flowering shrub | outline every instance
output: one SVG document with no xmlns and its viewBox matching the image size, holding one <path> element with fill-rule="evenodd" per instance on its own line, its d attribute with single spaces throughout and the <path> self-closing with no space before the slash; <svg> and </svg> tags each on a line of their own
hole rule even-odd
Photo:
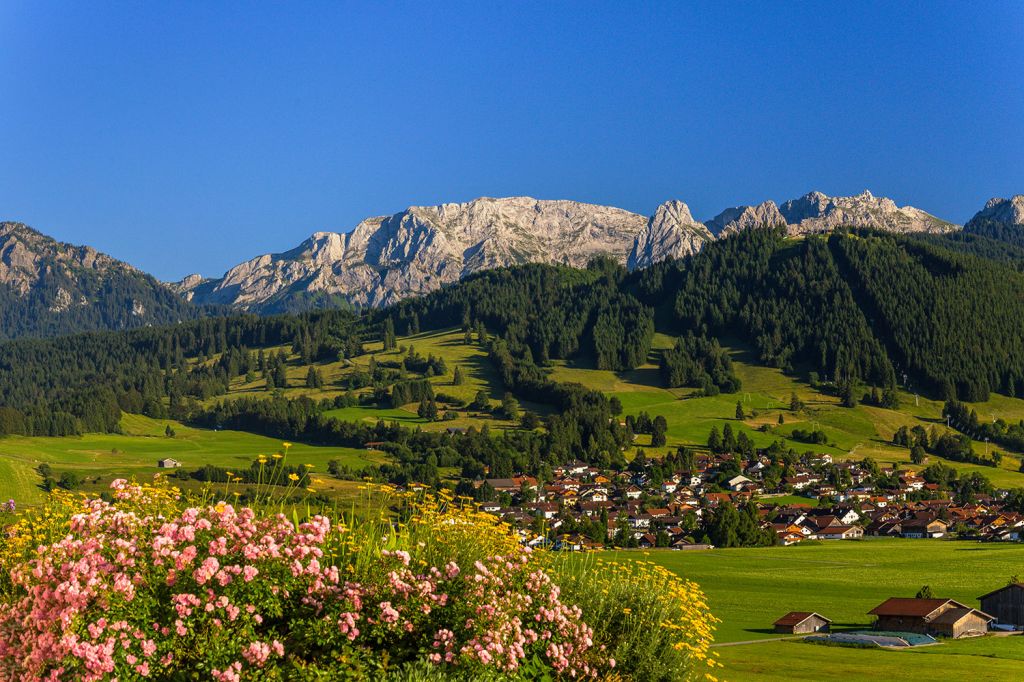
<svg viewBox="0 0 1024 682">
<path fill-rule="evenodd" d="M 522 547 L 506 527 L 490 516 L 440 500 L 400 500 L 402 524 L 387 518 L 358 521 L 311 514 L 302 522 L 279 513 L 219 502 L 188 504 L 172 487 L 114 481 L 111 502 L 62 494 L 12 528 L 2 560 L 11 580 L 0 600 L 0 680 L 66 680 L 211 679 L 220 682 L 285 679 L 383 678 L 412 666 L 448 677 L 487 679 L 595 678 L 613 675 L 648 679 L 644 657 L 666 655 L 673 680 L 688 677 L 706 657 L 711 620 L 694 585 L 672 591 L 634 579 L 623 584 L 618 602 L 594 600 L 583 594 L 598 589 L 591 572 L 569 570 Z M 674 618 L 680 612 L 660 610 L 655 633 L 641 647 L 642 632 L 609 611 L 617 603 L 640 604 L 634 592 L 686 601 L 687 619 Z M 629 650 L 639 645 L 644 654 L 632 657 Z M 701 628 L 696 632 L 672 632 L 674 628 Z"/>
</svg>

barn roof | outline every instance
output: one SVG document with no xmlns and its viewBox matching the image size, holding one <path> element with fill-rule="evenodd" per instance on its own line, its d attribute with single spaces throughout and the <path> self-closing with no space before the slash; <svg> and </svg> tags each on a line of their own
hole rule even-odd
<svg viewBox="0 0 1024 682">
<path fill-rule="evenodd" d="M 789 613 L 775 621 L 774 625 L 781 626 L 795 626 L 803 622 L 809 618 L 815 616 L 831 624 L 831 620 L 820 615 L 815 612 L 803 612 L 795 611 Z"/>
<path fill-rule="evenodd" d="M 977 598 L 979 600 L 984 599 L 988 597 L 1012 588 L 1024 589 L 1024 583 L 1009 583 L 1009 584 L 994 590 Z"/>
<path fill-rule="evenodd" d="M 969 608 L 964 605 L 949 599 L 929 599 L 892 597 L 867 613 L 871 615 L 886 616 L 897 616 L 926 617 L 943 606 L 950 603 L 960 608 Z"/>
<path fill-rule="evenodd" d="M 967 607 L 948 609 L 932 621 L 935 624 L 940 624 L 953 625 L 958 622 L 963 618 L 971 614 L 975 614 L 988 621 L 995 620 L 995 618 L 983 612 Z"/>
</svg>

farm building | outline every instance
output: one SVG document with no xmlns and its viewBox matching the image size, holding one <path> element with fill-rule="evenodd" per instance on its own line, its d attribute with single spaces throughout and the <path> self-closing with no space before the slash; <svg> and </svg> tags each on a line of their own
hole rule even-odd
<svg viewBox="0 0 1024 682">
<path fill-rule="evenodd" d="M 158 460 L 158 468 L 177 468 L 181 466 L 181 464 L 179 461 L 172 458 L 166 458 Z"/>
<path fill-rule="evenodd" d="M 774 629 L 776 633 L 791 634 L 802 634 L 820 632 L 829 632 L 831 620 L 813 612 L 793 612 L 789 613 L 774 622 Z"/>
<path fill-rule="evenodd" d="M 986 634 L 989 623 L 994 620 L 993 616 L 949 599 L 890 598 L 867 613 L 878 617 L 874 629 L 895 632 L 909 632 L 958 638 Z"/>
<path fill-rule="evenodd" d="M 978 598 L 983 611 L 994 616 L 997 623 L 1004 625 L 1011 625 L 1019 628 L 1024 627 L 1024 583 L 1011 583 L 1001 588 L 993 591 Z"/>
</svg>

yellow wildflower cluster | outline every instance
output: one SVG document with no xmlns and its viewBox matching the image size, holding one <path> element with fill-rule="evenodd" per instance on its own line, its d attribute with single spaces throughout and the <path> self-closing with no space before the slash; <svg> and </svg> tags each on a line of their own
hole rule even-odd
<svg viewBox="0 0 1024 682">
<path fill-rule="evenodd" d="M 582 556 L 548 555 L 546 559 L 568 598 L 581 606 L 586 620 L 594 625 L 596 638 L 607 643 L 614 657 L 629 669 L 640 672 L 675 670 L 677 679 L 696 679 L 715 680 L 709 669 L 719 665 L 710 649 L 717 620 L 711 613 L 704 594 L 698 585 L 651 561 L 629 555 L 619 560 L 602 559 L 596 553 Z"/>
</svg>

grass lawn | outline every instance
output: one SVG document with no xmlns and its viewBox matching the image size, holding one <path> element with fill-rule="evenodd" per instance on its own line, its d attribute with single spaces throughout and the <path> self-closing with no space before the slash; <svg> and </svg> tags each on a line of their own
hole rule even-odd
<svg viewBox="0 0 1024 682">
<path fill-rule="evenodd" d="M 1024 566 L 1024 546 L 932 540 L 871 539 L 860 541 L 840 541 L 788 547 L 694 551 L 617 552 L 615 557 L 654 561 L 700 584 L 706 593 L 712 610 L 720 620 L 716 637 L 717 644 L 773 639 L 772 622 L 790 610 L 816 611 L 833 620 L 835 630 L 870 628 L 869 610 L 891 596 L 913 596 L 922 585 L 930 585 L 937 596 L 948 597 L 977 608 L 976 597 L 1004 584 Z M 1024 637 L 989 637 L 900 652 L 819 646 L 787 641 L 715 647 L 727 669 L 718 676 L 728 680 L 870 680 L 936 679 L 1007 680 L 1024 678 Z"/>
<path fill-rule="evenodd" d="M 833 680 L 848 682 L 926 680 L 940 682 L 984 681 L 999 682 L 1022 679 L 1024 667 L 1024 636 L 1010 636 L 961 640 L 907 651 L 831 647 L 786 641 L 714 648 L 723 666 L 716 674 L 722 680 L 760 682 L 784 682 L 793 681 L 822 682 Z"/>
<path fill-rule="evenodd" d="M 871 624 L 867 611 L 891 596 L 913 596 L 922 585 L 930 585 L 937 596 L 948 597 L 978 607 L 976 597 L 1002 585 L 1024 566 L 1024 545 L 1002 545 L 955 541 L 870 538 L 858 541 L 828 541 L 784 547 L 685 551 L 655 550 L 644 556 L 635 550 L 618 553 L 625 557 L 650 559 L 701 585 L 708 595 L 713 612 L 721 619 L 715 641 L 730 642 L 775 637 L 771 623 L 789 611 L 816 611 L 833 620 L 835 629 L 865 628 Z"/>
</svg>

